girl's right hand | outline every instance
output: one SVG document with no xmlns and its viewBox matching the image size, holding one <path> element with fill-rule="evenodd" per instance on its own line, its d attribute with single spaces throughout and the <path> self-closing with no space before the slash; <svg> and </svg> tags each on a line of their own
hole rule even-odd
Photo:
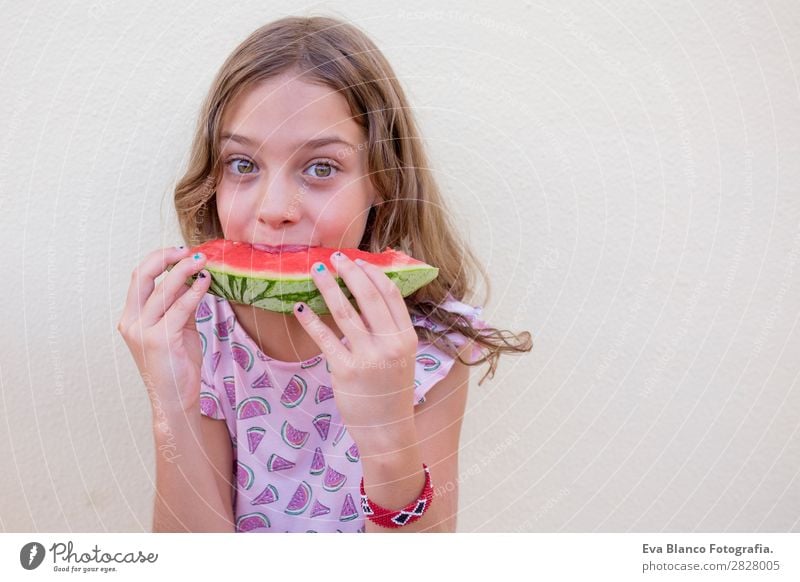
<svg viewBox="0 0 800 582">
<path fill-rule="evenodd" d="M 123 337 L 132 354 L 146 387 L 154 409 L 168 407 L 172 410 L 185 411 L 199 406 L 200 383 L 202 359 L 202 347 L 195 320 L 196 309 L 210 285 L 211 277 L 206 271 L 204 279 L 198 276 L 191 286 L 186 285 L 186 280 L 203 268 L 207 257 L 201 254 L 199 260 L 189 255 L 189 249 L 172 248 L 154 250 L 133 271 L 126 301 L 117 329 Z M 156 287 L 155 281 L 170 265 L 174 265 Z"/>
</svg>

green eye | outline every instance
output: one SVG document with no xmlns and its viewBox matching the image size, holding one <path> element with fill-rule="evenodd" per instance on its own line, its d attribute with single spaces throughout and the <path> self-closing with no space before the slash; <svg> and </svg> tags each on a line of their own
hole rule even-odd
<svg viewBox="0 0 800 582">
<path fill-rule="evenodd" d="M 242 164 L 248 165 L 254 167 L 253 162 L 244 158 L 235 158 L 228 161 L 226 165 L 230 166 L 231 164 L 235 164 L 235 168 L 237 169 L 237 173 L 241 175 L 251 174 L 254 171 L 247 171 L 241 172 L 242 168 Z"/>
<path fill-rule="evenodd" d="M 324 160 L 316 161 L 309 166 L 312 171 L 311 177 L 321 180 L 327 180 L 333 177 L 334 173 L 339 171 L 338 167 L 330 161 Z"/>
<path fill-rule="evenodd" d="M 333 168 L 330 164 L 322 163 L 315 163 L 312 167 L 316 166 L 319 170 L 320 166 L 323 170 L 323 175 L 319 175 L 317 170 L 314 171 L 315 177 L 319 177 L 324 178 L 328 177 L 332 173 Z"/>
</svg>

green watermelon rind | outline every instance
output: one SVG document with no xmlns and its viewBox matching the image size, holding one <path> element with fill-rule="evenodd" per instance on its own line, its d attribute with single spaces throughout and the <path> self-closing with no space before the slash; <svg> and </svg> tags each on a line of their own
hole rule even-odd
<svg viewBox="0 0 800 582">
<path fill-rule="evenodd" d="M 314 283 L 309 270 L 292 275 L 280 273 L 280 278 L 267 279 L 258 277 L 243 271 L 238 272 L 234 269 L 225 265 L 223 261 L 212 258 L 211 249 L 220 249 L 227 241 L 216 239 L 193 248 L 192 252 L 205 251 L 208 257 L 205 268 L 211 275 L 211 281 L 208 292 L 212 294 L 240 304 L 253 305 L 258 308 L 281 313 L 292 313 L 296 302 L 304 302 L 318 315 L 331 313 L 321 293 Z M 405 265 L 401 264 L 404 259 L 408 262 L 411 257 L 393 249 L 388 249 L 380 253 L 369 253 L 355 249 L 341 249 L 347 256 L 356 255 L 368 261 L 370 255 L 395 254 L 398 263 L 386 268 L 379 266 L 385 274 L 400 290 L 404 298 L 431 282 L 438 276 L 439 269 L 418 261 Z M 355 299 L 341 278 L 335 278 L 343 293 L 357 311 L 359 307 Z M 196 277 L 195 273 L 184 282 L 190 286 Z M 332 253 L 337 249 L 330 249 Z"/>
<path fill-rule="evenodd" d="M 427 353 L 421 353 L 416 356 L 416 362 L 423 364 L 423 370 L 427 372 L 432 372 L 439 368 L 441 364 L 441 360 L 435 356 L 431 354 Z M 434 361 L 432 364 L 426 364 L 422 363 L 427 359 Z"/>
</svg>

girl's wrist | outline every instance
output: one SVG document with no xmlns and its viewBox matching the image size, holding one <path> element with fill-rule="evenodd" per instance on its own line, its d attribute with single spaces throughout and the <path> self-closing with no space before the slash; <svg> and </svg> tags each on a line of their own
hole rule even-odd
<svg viewBox="0 0 800 582">
<path fill-rule="evenodd" d="M 418 444 L 418 439 L 413 416 L 401 421 L 375 428 L 347 430 L 357 445 L 361 459 L 364 460 L 373 457 L 389 456 L 401 453 Z"/>
<path fill-rule="evenodd" d="M 193 403 L 167 402 L 157 400 L 151 402 L 152 423 L 156 435 L 165 433 L 171 431 L 165 429 L 169 426 L 190 424 L 200 416 L 200 408 L 199 401 Z"/>
</svg>

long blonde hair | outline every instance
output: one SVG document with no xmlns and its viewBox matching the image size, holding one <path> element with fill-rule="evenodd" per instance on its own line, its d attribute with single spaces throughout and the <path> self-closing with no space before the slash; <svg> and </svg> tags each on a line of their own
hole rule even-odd
<svg viewBox="0 0 800 582">
<path fill-rule="evenodd" d="M 195 132 L 187 170 L 175 187 L 174 201 L 181 232 L 186 243 L 192 246 L 224 236 L 216 206 L 215 187 L 221 174 L 220 148 L 222 115 L 229 104 L 252 85 L 287 72 L 299 71 L 304 81 L 329 86 L 345 97 L 355 120 L 367 134 L 368 173 L 379 197 L 370 211 L 359 250 L 378 253 L 390 246 L 440 269 L 437 279 L 405 298 L 410 313 L 429 318 L 447 328 L 440 332 L 424 327 L 414 327 L 419 337 L 457 358 L 457 352 L 445 334 L 457 332 L 474 341 L 484 356 L 475 362 L 458 361 L 468 365 L 491 364 L 479 384 L 494 375 L 501 352 L 530 352 L 533 346 L 530 332 L 515 333 L 490 327 L 476 329 L 469 318 L 442 309 L 442 303 L 450 297 L 473 304 L 472 291 L 479 275 L 487 288 L 484 305 L 492 294 L 488 274 L 455 228 L 432 172 L 409 103 L 388 61 L 366 33 L 347 21 L 325 16 L 302 17 L 290 16 L 263 25 L 242 42 L 222 65 L 203 104 Z"/>
</svg>

